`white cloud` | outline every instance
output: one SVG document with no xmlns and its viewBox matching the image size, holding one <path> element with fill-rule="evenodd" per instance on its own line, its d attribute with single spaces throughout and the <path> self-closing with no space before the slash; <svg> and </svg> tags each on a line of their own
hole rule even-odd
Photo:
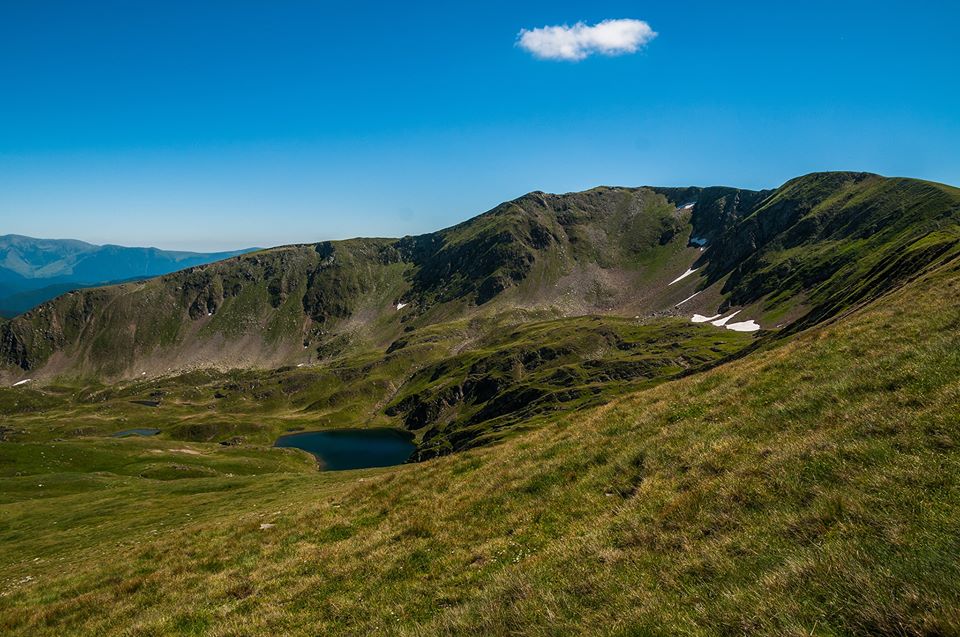
<svg viewBox="0 0 960 637">
<path fill-rule="evenodd" d="M 645 21 L 633 19 L 609 19 L 592 26 L 579 22 L 572 26 L 548 26 L 528 30 L 523 28 L 518 35 L 517 45 L 533 54 L 538 59 L 580 61 L 595 53 L 611 56 L 633 53 L 648 43 L 657 35 Z"/>
</svg>

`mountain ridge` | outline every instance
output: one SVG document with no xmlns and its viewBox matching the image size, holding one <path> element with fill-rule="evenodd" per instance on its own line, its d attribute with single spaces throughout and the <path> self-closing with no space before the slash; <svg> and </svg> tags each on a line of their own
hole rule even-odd
<svg viewBox="0 0 960 637">
<path fill-rule="evenodd" d="M 960 190 L 944 185 L 866 173 L 834 172 L 801 176 L 774 190 L 754 191 L 731 188 L 600 187 L 556 196 L 536 190 L 441 231 L 396 239 L 353 239 L 277 247 L 183 270 L 140 283 L 70 293 L 0 326 L 0 359 L 11 377 L 17 368 L 33 373 L 49 363 L 49 374 L 147 375 L 187 367 L 273 366 L 314 362 L 359 350 L 385 351 L 402 334 L 447 320 L 522 309 L 545 318 L 596 313 L 643 317 L 683 316 L 703 309 L 706 317 L 740 307 L 739 320 L 751 319 L 768 329 L 788 328 L 803 316 L 810 325 L 858 303 L 957 249 Z M 672 280 L 686 269 L 697 274 Z"/>
<path fill-rule="evenodd" d="M 352 317 L 376 290 L 390 290 L 380 303 L 391 307 L 406 300 L 408 317 L 426 315 L 421 324 L 459 312 L 467 305 L 480 306 L 529 277 L 540 253 L 540 266 L 562 267 L 563 261 L 576 262 L 582 257 L 590 264 L 599 258 L 616 261 L 633 255 L 631 249 L 624 253 L 616 242 L 600 236 L 605 244 L 596 254 L 574 254 L 569 260 L 563 249 L 571 246 L 571 252 L 583 252 L 579 246 L 590 248 L 598 237 L 584 239 L 578 235 L 580 225 L 589 232 L 596 229 L 592 219 L 580 224 L 573 214 L 564 224 L 544 225 L 545 199 L 533 193 L 505 203 L 477 217 L 435 233 L 398 239 L 355 239 L 278 247 L 206 267 L 191 268 L 157 281 L 169 282 L 192 298 L 180 302 L 190 320 L 220 316 L 218 330 L 226 336 L 238 336 L 235 324 L 251 317 L 234 315 L 243 286 L 260 285 L 258 304 L 296 315 L 288 300 L 299 297 L 303 317 L 312 323 L 302 337 L 311 342 L 326 335 L 327 325 Z M 69 338 L 58 323 L 69 322 L 71 317 L 90 320 L 91 303 L 99 307 L 121 292 L 135 289 L 128 286 L 67 295 L 10 323 L 15 326 L 29 320 L 43 322 L 39 315 L 70 304 L 70 298 L 83 297 L 82 308 L 69 309 L 44 329 L 54 330 L 50 354 Z M 657 250 L 664 228 L 672 238 L 680 228 L 672 218 L 677 212 L 662 199 L 657 202 L 657 223 L 665 223 L 663 228 L 645 228 L 642 216 L 636 229 L 644 233 L 645 249 Z M 638 193 L 641 189 L 601 189 L 573 195 L 588 199 L 577 208 L 578 215 L 596 205 L 611 207 L 612 195 Z M 560 208 L 567 196 L 552 196 Z M 643 190 L 645 198 L 652 199 L 651 191 Z M 555 280 L 558 272 L 547 274 Z"/>
<path fill-rule="evenodd" d="M 0 236 L 0 315 L 16 315 L 71 289 L 121 283 L 125 281 L 162 275 L 185 267 L 211 262 L 252 251 L 256 248 L 210 253 L 162 250 L 152 247 L 130 247 L 113 244 L 99 245 L 71 239 L 40 239 L 23 235 L 10 234 Z"/>
</svg>

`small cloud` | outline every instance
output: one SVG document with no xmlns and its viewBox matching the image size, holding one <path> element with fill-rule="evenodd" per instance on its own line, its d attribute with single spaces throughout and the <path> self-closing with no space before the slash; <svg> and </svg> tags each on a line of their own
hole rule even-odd
<svg viewBox="0 0 960 637">
<path fill-rule="evenodd" d="M 609 19 L 591 26 L 580 21 L 572 26 L 564 25 L 520 30 L 516 44 L 540 59 L 577 61 L 584 59 L 595 53 L 612 56 L 634 53 L 658 35 L 645 21 L 633 19 Z"/>
</svg>

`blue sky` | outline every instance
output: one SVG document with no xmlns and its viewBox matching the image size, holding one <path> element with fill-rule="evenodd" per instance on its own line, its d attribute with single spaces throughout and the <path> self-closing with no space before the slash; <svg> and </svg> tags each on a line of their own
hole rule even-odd
<svg viewBox="0 0 960 637">
<path fill-rule="evenodd" d="M 0 2 L 0 232 L 185 249 L 220 249 L 348 237 L 414 234 L 450 225 L 530 190 L 561 192 L 608 184 L 776 186 L 792 176 L 816 170 L 856 169 L 960 184 L 959 2 L 603 2 L 343 2 Z M 645 21 L 657 35 L 633 53 L 588 55 L 579 61 L 541 59 L 516 44 L 520 30 L 626 18 Z"/>
</svg>

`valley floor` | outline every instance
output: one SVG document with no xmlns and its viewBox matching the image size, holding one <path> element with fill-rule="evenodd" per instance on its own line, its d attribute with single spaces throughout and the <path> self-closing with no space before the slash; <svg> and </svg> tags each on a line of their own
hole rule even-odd
<svg viewBox="0 0 960 637">
<path fill-rule="evenodd" d="M 122 439 L 95 451 L 114 459 L 111 471 L 85 472 L 84 449 L 37 442 L 16 452 L 38 468 L 19 476 L 6 456 L 0 480 L 0 633 L 12 635 L 265 635 L 770 634 L 960 634 L 960 277 L 960 261 L 956 260 L 859 311 L 709 371 L 631 393 L 589 410 L 552 416 L 541 426 L 492 444 L 416 464 L 376 470 L 320 473 L 301 454 L 219 450 L 213 444 L 165 442 L 161 453 L 192 460 L 190 480 L 139 478 L 156 442 Z"/>
</svg>

